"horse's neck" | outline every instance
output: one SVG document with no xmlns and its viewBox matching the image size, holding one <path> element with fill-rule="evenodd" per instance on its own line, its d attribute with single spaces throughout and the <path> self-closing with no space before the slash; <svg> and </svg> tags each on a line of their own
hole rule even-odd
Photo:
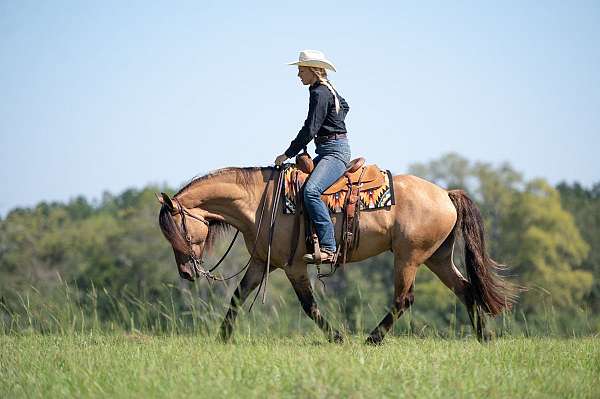
<svg viewBox="0 0 600 399">
<path fill-rule="evenodd" d="M 207 213 L 208 217 L 214 217 L 232 225 L 242 232 L 246 231 L 250 232 L 254 229 L 256 214 L 267 179 L 263 178 L 264 172 L 259 170 L 246 173 L 244 183 L 240 183 L 239 172 L 232 170 L 231 172 L 223 173 L 206 179 L 193 184 L 177 196 L 183 206 L 190 209 L 199 208 Z"/>
</svg>

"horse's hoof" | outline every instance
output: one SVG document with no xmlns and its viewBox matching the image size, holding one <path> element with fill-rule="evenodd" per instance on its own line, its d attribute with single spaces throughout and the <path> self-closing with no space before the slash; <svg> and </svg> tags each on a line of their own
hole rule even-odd
<svg viewBox="0 0 600 399">
<path fill-rule="evenodd" d="M 219 340 L 223 343 L 228 343 L 231 341 L 232 335 L 232 334 L 225 331 L 222 331 L 219 335 Z"/>
<path fill-rule="evenodd" d="M 219 342 L 224 343 L 229 343 L 231 341 L 231 337 L 229 336 L 227 336 L 219 335 Z"/>
<path fill-rule="evenodd" d="M 365 344 L 375 346 L 381 345 L 383 342 L 383 337 L 379 336 L 375 336 L 371 335 L 366 339 Z"/>
<path fill-rule="evenodd" d="M 478 336 L 478 340 L 482 343 L 484 343 L 491 342 L 493 339 L 494 338 L 492 332 L 488 331 L 486 331 L 482 333 L 481 336 Z"/>
<path fill-rule="evenodd" d="M 341 344 L 344 342 L 344 338 L 340 332 L 336 331 L 328 339 L 329 342 L 337 344 Z"/>
</svg>

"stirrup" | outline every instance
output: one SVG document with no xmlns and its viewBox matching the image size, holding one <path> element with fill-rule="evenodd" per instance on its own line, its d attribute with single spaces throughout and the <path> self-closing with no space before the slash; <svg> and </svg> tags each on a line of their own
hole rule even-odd
<svg viewBox="0 0 600 399">
<path fill-rule="evenodd" d="M 335 263 L 336 254 L 335 252 L 331 252 L 327 250 L 319 250 L 320 254 L 307 254 L 303 256 L 303 261 L 308 264 Z"/>
</svg>

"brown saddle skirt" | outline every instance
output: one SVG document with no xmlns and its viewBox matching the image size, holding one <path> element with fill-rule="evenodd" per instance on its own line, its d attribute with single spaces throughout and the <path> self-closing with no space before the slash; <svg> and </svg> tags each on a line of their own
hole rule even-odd
<svg viewBox="0 0 600 399">
<path fill-rule="evenodd" d="M 390 171 L 382 170 L 377 165 L 365 165 L 365 158 L 359 158 L 350 162 L 344 174 L 322 194 L 322 199 L 331 213 L 343 213 L 342 220 L 342 235 L 338 241 L 338 249 L 332 261 L 337 266 L 345 264 L 354 248 L 358 247 L 359 239 L 359 216 L 361 210 L 381 208 L 394 205 L 393 180 Z M 302 208 L 302 187 L 309 176 L 303 169 L 312 171 L 312 160 L 306 156 L 303 162 L 287 167 L 284 171 L 284 213 L 291 214 L 296 214 L 292 236 L 292 251 L 288 263 L 292 262 L 294 255 L 299 232 L 300 216 L 297 208 Z M 314 245 L 315 254 L 320 253 L 318 241 L 315 231 L 305 230 L 307 247 Z M 310 224 L 305 213 L 306 224 Z M 315 263 L 320 265 L 320 257 Z M 319 276 L 325 276 L 318 271 Z"/>
<path fill-rule="evenodd" d="M 359 158 L 349 164 L 346 174 L 342 176 L 323 193 L 322 198 L 331 213 L 341 213 L 346 205 L 346 199 L 350 190 L 349 180 L 352 184 L 352 188 L 359 188 L 359 206 L 361 210 L 381 208 L 394 205 L 393 181 L 389 171 L 380 169 L 377 165 L 364 165 L 364 158 Z M 296 210 L 297 196 L 309 175 L 295 166 L 290 166 L 285 171 L 285 181 L 284 194 L 285 200 L 284 213 L 293 214 Z"/>
<path fill-rule="evenodd" d="M 385 184 L 385 178 L 382 170 L 375 164 L 364 166 L 365 158 L 357 158 L 349 163 L 346 173 L 343 175 L 324 192 L 323 195 L 329 195 L 337 193 L 341 191 L 345 191 L 349 190 L 348 179 L 349 178 L 353 185 L 362 183 L 361 190 L 366 190 L 380 187 Z M 298 173 L 297 177 L 301 187 L 309 175 L 298 168 Z"/>
</svg>

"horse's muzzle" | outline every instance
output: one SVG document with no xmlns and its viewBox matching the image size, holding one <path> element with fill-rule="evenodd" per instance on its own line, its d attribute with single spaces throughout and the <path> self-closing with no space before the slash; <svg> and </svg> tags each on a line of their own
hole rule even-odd
<svg viewBox="0 0 600 399">
<path fill-rule="evenodd" d="M 189 281 L 195 281 L 195 274 L 193 268 L 193 263 L 189 262 L 179 266 L 179 274 L 182 279 L 185 279 Z"/>
</svg>

